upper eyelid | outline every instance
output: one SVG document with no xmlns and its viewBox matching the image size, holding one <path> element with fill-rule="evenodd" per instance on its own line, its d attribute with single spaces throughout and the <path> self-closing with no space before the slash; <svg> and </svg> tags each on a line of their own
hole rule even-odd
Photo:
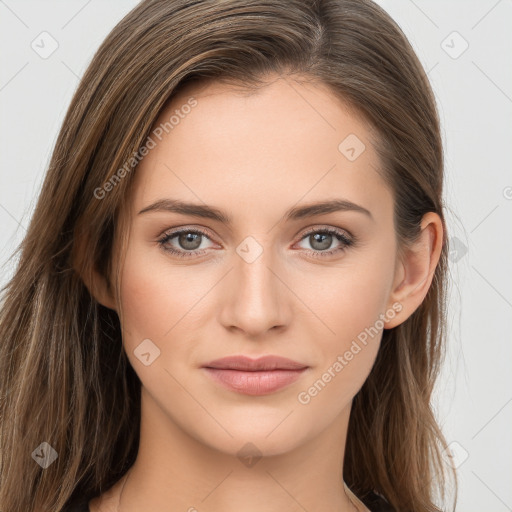
<svg viewBox="0 0 512 512">
<path fill-rule="evenodd" d="M 196 232 L 211 239 L 212 237 L 206 229 L 195 227 L 186 227 L 182 228 L 178 227 L 176 228 L 170 228 L 163 231 L 157 238 L 160 239 L 167 237 L 173 237 L 181 233 L 186 232 Z"/>
<path fill-rule="evenodd" d="M 314 226 L 306 229 L 302 234 L 303 237 L 313 232 L 332 231 L 344 233 L 346 233 L 349 238 L 353 238 L 353 236 L 351 232 L 344 228 L 342 228 L 334 226 L 324 226 L 326 225 L 318 227 Z"/>
</svg>

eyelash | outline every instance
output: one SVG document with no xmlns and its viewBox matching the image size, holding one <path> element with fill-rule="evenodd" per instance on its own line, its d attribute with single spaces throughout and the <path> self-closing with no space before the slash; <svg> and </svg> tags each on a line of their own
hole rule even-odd
<svg viewBox="0 0 512 512">
<path fill-rule="evenodd" d="M 314 228 L 304 233 L 299 241 L 303 240 L 308 236 L 314 233 L 334 235 L 338 241 L 343 245 L 334 249 L 323 251 L 308 250 L 311 256 L 319 258 L 323 258 L 344 251 L 348 248 L 355 245 L 356 239 L 352 236 L 350 238 L 341 231 L 333 228 Z M 207 250 L 197 251 L 186 251 L 178 250 L 166 245 L 170 240 L 183 233 L 190 233 L 203 235 L 207 238 L 210 238 L 206 232 L 198 228 L 192 229 L 182 229 L 166 233 L 158 241 L 159 246 L 165 251 L 169 252 L 180 258 L 188 258 L 203 255 Z"/>
</svg>

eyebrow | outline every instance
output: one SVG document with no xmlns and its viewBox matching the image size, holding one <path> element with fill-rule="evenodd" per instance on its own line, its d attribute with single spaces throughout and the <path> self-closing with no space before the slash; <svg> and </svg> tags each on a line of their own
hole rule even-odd
<svg viewBox="0 0 512 512">
<path fill-rule="evenodd" d="M 139 211 L 138 215 L 150 212 L 157 212 L 166 211 L 170 212 L 215 220 L 227 225 L 232 223 L 230 216 L 218 209 L 211 206 L 185 202 L 179 200 L 169 199 L 160 199 Z M 321 202 L 307 204 L 289 209 L 282 217 L 286 220 L 298 220 L 309 217 L 341 211 L 355 211 L 363 214 L 374 220 L 370 211 L 363 207 L 350 201 L 343 199 L 335 199 Z"/>
</svg>

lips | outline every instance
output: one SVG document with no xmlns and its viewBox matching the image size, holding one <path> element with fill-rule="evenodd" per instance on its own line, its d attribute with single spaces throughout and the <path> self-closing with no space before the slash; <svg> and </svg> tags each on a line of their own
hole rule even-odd
<svg viewBox="0 0 512 512">
<path fill-rule="evenodd" d="M 308 366 L 287 358 L 272 355 L 268 355 L 255 359 L 245 356 L 230 356 L 212 361 L 203 366 L 207 368 L 226 369 L 246 371 L 284 370 L 298 370 L 307 368 Z"/>
<path fill-rule="evenodd" d="M 205 372 L 217 383 L 232 391 L 249 395 L 264 395 L 272 393 L 285 387 L 297 380 L 307 370 L 308 366 L 284 357 L 270 355 L 255 359 L 244 356 L 231 356 L 211 361 L 202 367 Z"/>
</svg>

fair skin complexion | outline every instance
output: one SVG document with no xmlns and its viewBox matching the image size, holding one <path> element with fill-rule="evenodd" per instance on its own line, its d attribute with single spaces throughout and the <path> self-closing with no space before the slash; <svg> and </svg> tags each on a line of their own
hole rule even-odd
<svg viewBox="0 0 512 512">
<path fill-rule="evenodd" d="M 442 245 L 442 222 L 435 213 L 424 215 L 420 240 L 399 261 L 394 228 L 392 194 L 376 170 L 379 164 L 366 123 L 351 113 L 327 88 L 277 77 L 257 93 L 246 97 L 225 84 L 194 85 L 178 94 L 156 123 L 164 122 L 193 95 L 198 103 L 144 158 L 137 167 L 132 198 L 128 248 L 121 263 L 120 309 L 98 273 L 90 288 L 100 302 L 120 313 L 125 351 L 142 384 L 142 409 L 140 449 L 126 481 L 122 478 L 109 491 L 89 502 L 91 512 L 138 511 L 278 512 L 304 512 L 367 510 L 359 501 L 355 508 L 343 488 L 342 470 L 351 402 L 368 376 L 378 352 L 382 328 L 326 385 L 308 404 L 299 402 L 298 394 L 308 390 L 351 346 L 353 341 L 385 315 L 384 328 L 390 329 L 406 320 L 422 302 L 430 286 Z M 283 389 L 264 396 L 249 396 L 221 387 L 202 371 L 201 365 L 216 358 L 242 354 L 255 358 L 268 354 L 284 356 L 309 366 L 299 379 Z M 213 206 L 231 218 L 231 223 L 168 211 L 139 212 L 161 198 Z M 346 199 L 366 209 L 371 215 L 355 210 L 337 211 L 288 220 L 284 216 L 289 209 L 332 199 Z M 351 133 L 363 142 L 367 148 L 352 162 L 337 147 Z M 160 356 L 146 367 L 133 352 L 147 338 L 160 350 Z M 173 237 L 162 247 L 157 241 L 174 229 L 205 231 L 193 250 L 185 235 Z M 262 253 L 250 263 L 236 251 L 247 236 L 254 239 Z M 248 467 L 237 454 L 249 442 L 262 458 Z M 336 236 L 318 237 L 328 227 L 357 240 L 345 249 Z M 193 256 L 180 258 L 164 250 L 166 246 Z M 393 304 L 400 304 L 401 311 L 390 317 Z"/>
</svg>

